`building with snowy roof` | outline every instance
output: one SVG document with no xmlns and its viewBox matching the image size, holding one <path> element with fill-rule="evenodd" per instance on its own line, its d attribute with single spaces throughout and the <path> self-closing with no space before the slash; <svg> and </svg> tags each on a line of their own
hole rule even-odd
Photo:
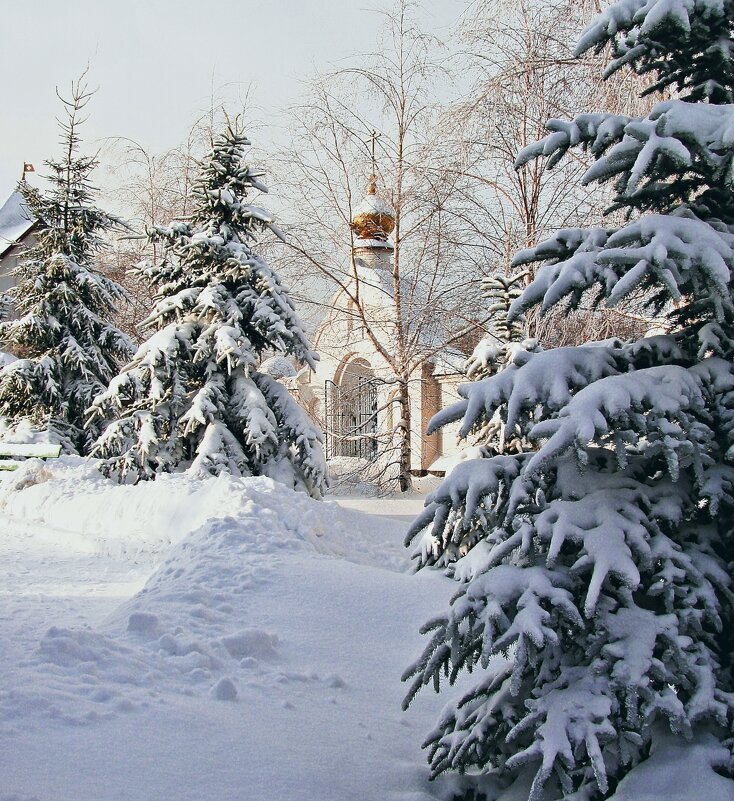
<svg viewBox="0 0 734 801">
<path fill-rule="evenodd" d="M 36 221 L 24 201 L 22 194 L 16 190 L 8 198 L 0 209 L 0 319 L 5 319 L 13 313 L 7 295 L 8 290 L 15 286 L 17 282 L 14 271 L 24 251 L 35 244 L 36 238 L 35 233 Z"/>
<path fill-rule="evenodd" d="M 374 344 L 375 337 L 389 349 L 395 340 L 395 283 L 393 275 L 393 246 L 389 240 L 395 224 L 395 213 L 389 203 L 379 196 L 373 179 L 362 202 L 354 209 L 352 228 L 356 235 L 351 253 L 353 278 L 347 286 L 336 291 L 327 304 L 328 311 L 317 328 L 312 344 L 321 357 L 316 370 L 303 370 L 296 379 L 299 395 L 324 429 L 327 458 L 331 463 L 352 459 L 367 462 L 379 460 L 381 451 L 390 450 L 389 438 L 396 428 L 401 412 L 393 369 Z M 428 436 L 426 430 L 428 422 L 438 410 L 458 400 L 458 385 L 467 381 L 462 369 L 468 354 L 460 347 L 441 347 L 447 339 L 438 319 L 425 325 L 426 309 L 414 287 L 400 286 L 402 297 L 411 299 L 402 306 L 402 315 L 423 314 L 419 346 L 426 355 L 409 376 L 411 424 L 411 471 L 418 476 L 432 471 L 440 458 L 438 471 L 443 472 L 448 458 L 458 452 L 456 430 L 448 427 Z M 355 309 L 354 294 L 360 297 L 360 313 Z M 361 315 L 368 321 L 372 337 L 368 333 Z"/>
</svg>

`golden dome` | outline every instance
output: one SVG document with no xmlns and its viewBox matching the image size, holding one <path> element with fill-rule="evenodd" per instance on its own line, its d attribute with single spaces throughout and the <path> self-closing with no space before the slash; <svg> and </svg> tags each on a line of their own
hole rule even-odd
<svg viewBox="0 0 734 801">
<path fill-rule="evenodd" d="M 355 210 L 352 218 L 351 227 L 359 239 L 385 241 L 392 232 L 395 226 L 395 211 L 389 203 L 377 195 L 376 179 L 372 174 L 367 190 L 367 195 Z"/>
</svg>

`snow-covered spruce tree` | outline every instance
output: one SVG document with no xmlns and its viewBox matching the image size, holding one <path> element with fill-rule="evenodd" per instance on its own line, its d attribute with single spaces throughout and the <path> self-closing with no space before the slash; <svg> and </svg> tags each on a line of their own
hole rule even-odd
<svg viewBox="0 0 734 801">
<path fill-rule="evenodd" d="M 734 632 L 734 300 L 734 73 L 731 0 L 622 0 L 606 9 L 584 33 L 577 52 L 611 43 L 614 58 L 608 73 L 627 65 L 655 77 L 654 88 L 675 90 L 680 98 L 658 103 L 645 118 L 582 114 L 572 122 L 549 121 L 550 135 L 518 156 L 519 165 L 543 155 L 555 162 L 572 146 L 585 146 L 595 159 L 584 181 L 614 181 L 616 207 L 629 210 L 628 223 L 617 229 L 566 230 L 515 257 L 515 266 L 541 262 L 535 279 L 512 306 L 511 318 L 535 306 L 575 305 L 586 291 L 611 304 L 637 289 L 655 314 L 665 315 L 671 333 L 626 343 L 605 342 L 531 353 L 494 376 L 463 387 L 463 401 L 437 415 L 430 428 L 463 418 L 462 433 L 467 436 L 499 410 L 509 431 L 516 425 L 537 445 L 537 451 L 461 463 L 427 501 L 409 533 L 420 565 L 448 566 L 461 585 L 448 611 L 423 626 L 431 641 L 404 677 L 413 681 L 406 705 L 424 685 L 454 681 L 465 669 L 477 671 L 475 686 L 446 708 L 426 742 L 434 775 L 451 770 L 474 772 L 489 800 L 731 801 L 734 796 L 732 748 Z"/>
<path fill-rule="evenodd" d="M 85 429 L 85 412 L 94 397 L 104 389 L 133 350 L 127 337 L 111 323 L 118 303 L 127 299 L 125 291 L 95 268 L 95 261 L 104 244 L 102 235 L 122 225 L 118 219 L 93 206 L 95 191 L 88 179 L 98 162 L 95 157 L 77 155 L 82 112 L 91 96 L 82 79 L 72 84 L 70 100 L 60 96 L 66 116 L 61 125 L 64 154 L 60 161 L 48 161 L 50 189 L 43 191 L 30 187 L 24 180 L 18 187 L 36 221 L 37 243 L 24 254 L 15 272 L 19 284 L 8 293 L 18 318 L 0 325 L 0 342 L 21 357 L 0 370 L 0 415 L 11 430 L 24 419 L 72 452 L 85 453 L 99 432 L 94 426 Z"/>
<path fill-rule="evenodd" d="M 154 478 L 157 473 L 186 469 L 203 474 L 267 475 L 318 497 L 323 489 L 325 470 L 320 434 L 282 384 L 256 369 L 263 353 L 274 349 L 313 367 L 315 359 L 285 287 L 263 259 L 250 247 L 257 234 L 266 228 L 278 233 L 269 214 L 244 200 L 251 190 L 267 191 L 259 180 L 261 174 L 242 163 L 248 140 L 233 125 L 213 141 L 211 153 L 203 160 L 195 191 L 194 211 L 190 220 L 152 229 L 150 239 L 163 245 L 165 255 L 160 262 L 142 266 L 141 271 L 156 292 L 156 305 L 144 324 L 155 330 L 92 407 L 91 417 L 112 420 L 97 443 L 93 454 L 104 459 L 103 468 L 108 475 Z"/>
</svg>

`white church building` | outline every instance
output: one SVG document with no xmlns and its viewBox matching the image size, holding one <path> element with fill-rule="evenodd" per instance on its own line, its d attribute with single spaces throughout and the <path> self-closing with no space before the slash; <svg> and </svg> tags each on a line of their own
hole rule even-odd
<svg viewBox="0 0 734 801">
<path fill-rule="evenodd" d="M 321 358 L 315 371 L 306 369 L 290 381 L 293 391 L 324 430 L 327 461 L 346 460 L 377 461 L 394 447 L 390 440 L 401 414 L 393 369 L 375 345 L 374 338 L 384 348 L 395 347 L 393 248 L 389 238 L 395 223 L 395 213 L 389 204 L 378 196 L 373 177 L 365 198 L 353 214 L 352 228 L 356 235 L 352 252 L 352 278 L 332 296 L 327 305 L 328 311 L 316 330 L 312 343 Z M 411 414 L 411 471 L 417 475 L 433 472 L 443 473 L 448 459 L 457 453 L 456 427 L 445 428 L 429 436 L 425 433 L 428 422 L 437 411 L 458 400 L 457 387 L 467 380 L 462 370 L 467 354 L 457 349 L 436 347 L 435 343 L 425 343 L 426 358 L 419 360 L 409 379 Z M 359 297 L 362 315 L 355 308 L 354 297 Z M 367 332 L 362 316 L 368 321 L 372 337 Z"/>
</svg>

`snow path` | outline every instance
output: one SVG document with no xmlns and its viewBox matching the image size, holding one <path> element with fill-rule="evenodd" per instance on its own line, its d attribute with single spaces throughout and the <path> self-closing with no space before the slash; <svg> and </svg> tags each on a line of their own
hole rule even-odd
<svg viewBox="0 0 734 801">
<path fill-rule="evenodd" d="M 357 496 L 343 496 L 327 497 L 327 503 L 334 502 L 342 508 L 360 512 L 378 517 L 382 517 L 409 523 L 416 517 L 423 507 L 425 494 L 411 493 L 401 497 L 391 497 L 365 498 Z"/>
<path fill-rule="evenodd" d="M 447 785 L 429 784 L 420 743 L 445 701 L 426 694 L 406 714 L 399 711 L 404 689 L 399 676 L 422 645 L 416 629 L 427 616 L 443 608 L 456 586 L 438 573 L 409 574 L 402 547 L 403 523 L 313 502 L 263 479 L 197 482 L 178 477 L 134 488 L 111 485 L 72 463 L 14 479 L 17 490 L 0 484 L 0 647 L 4 668 L 0 692 L 0 801 L 223 801 L 249 799 L 280 801 L 422 801 L 446 797 Z"/>
</svg>

